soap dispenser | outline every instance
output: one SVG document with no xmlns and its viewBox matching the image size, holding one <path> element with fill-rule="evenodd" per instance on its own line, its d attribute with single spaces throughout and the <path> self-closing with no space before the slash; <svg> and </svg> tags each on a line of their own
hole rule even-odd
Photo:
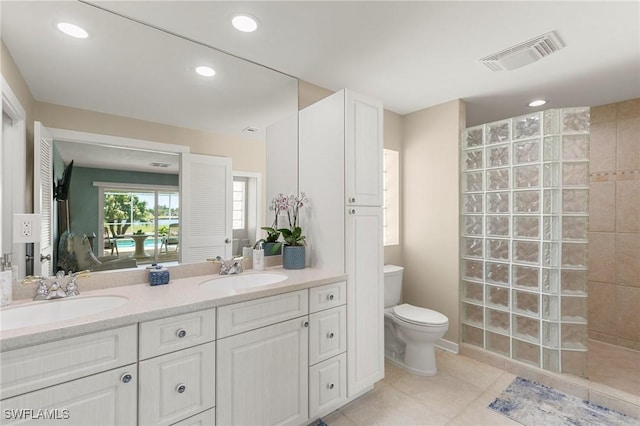
<svg viewBox="0 0 640 426">
<path fill-rule="evenodd" d="M 264 270 L 264 252 L 262 240 L 256 243 L 253 252 L 253 270 L 260 271 Z"/>
</svg>

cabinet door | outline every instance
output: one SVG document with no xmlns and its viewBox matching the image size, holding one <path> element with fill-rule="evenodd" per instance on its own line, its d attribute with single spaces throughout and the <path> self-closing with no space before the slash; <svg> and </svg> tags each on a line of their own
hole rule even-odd
<svg viewBox="0 0 640 426">
<path fill-rule="evenodd" d="M 345 165 L 346 189 L 345 193 L 347 205 L 382 206 L 383 200 L 382 192 L 383 150 L 383 108 L 381 103 L 370 98 L 346 90 L 345 103 Z"/>
<path fill-rule="evenodd" d="M 306 423 L 308 416 L 308 317 L 302 317 L 249 332 L 218 340 L 216 393 L 218 397 L 216 411 L 217 419 L 216 423 L 220 425 L 297 425 Z"/>
<path fill-rule="evenodd" d="M 344 402 L 346 398 L 346 355 L 342 354 L 335 357 L 310 367 L 309 373 L 310 393 L 309 391 L 310 420 L 327 414 L 331 411 L 341 406 Z"/>
<path fill-rule="evenodd" d="M 127 366 L 75 380 L 8 399 L 2 401 L 2 425 L 23 424 L 43 425 L 48 424 L 62 424 L 66 426 L 107 425 L 136 425 L 137 405 L 137 394 L 136 363 Z"/>
<path fill-rule="evenodd" d="M 310 315 L 310 326 L 309 363 L 312 365 L 346 351 L 346 307 L 342 306 Z"/>
<path fill-rule="evenodd" d="M 215 405 L 215 341 L 206 344 L 168 354 L 140 362 L 140 400 L 139 425 L 168 425 L 200 412 Z"/>
<path fill-rule="evenodd" d="M 347 207 L 346 224 L 347 242 L 346 246 L 348 283 L 347 288 L 347 320 L 348 396 L 351 397 L 367 389 L 384 376 L 384 340 L 383 315 L 384 305 L 383 274 L 382 209 L 378 207 L 358 207 Z"/>
</svg>

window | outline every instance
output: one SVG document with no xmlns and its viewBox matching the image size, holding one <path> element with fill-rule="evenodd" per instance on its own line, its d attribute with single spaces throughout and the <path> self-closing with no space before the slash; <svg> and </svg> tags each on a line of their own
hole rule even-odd
<svg viewBox="0 0 640 426">
<path fill-rule="evenodd" d="M 179 191 L 168 188 L 164 190 L 141 186 L 124 185 L 120 188 L 115 183 L 103 188 L 103 195 L 101 199 L 104 222 L 103 224 L 104 254 L 108 255 L 115 254 L 122 257 L 131 256 L 135 257 L 138 263 L 149 263 L 159 261 L 173 261 L 178 259 L 179 217 Z"/>
<path fill-rule="evenodd" d="M 247 196 L 247 183 L 246 178 L 234 177 L 233 184 L 233 196 L 232 219 L 232 230 L 242 230 L 246 228 Z"/>
<path fill-rule="evenodd" d="M 395 245 L 399 244 L 399 155 L 398 151 L 384 149 L 383 160 L 383 237 L 384 245 Z"/>
</svg>

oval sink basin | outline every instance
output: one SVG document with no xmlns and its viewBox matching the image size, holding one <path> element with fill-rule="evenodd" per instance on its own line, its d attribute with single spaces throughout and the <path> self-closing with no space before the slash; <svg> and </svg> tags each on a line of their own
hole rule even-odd
<svg viewBox="0 0 640 426">
<path fill-rule="evenodd" d="M 0 330 L 7 330 L 44 324 L 81 317 L 116 308 L 125 304 L 129 300 L 125 297 L 117 296 L 93 296 L 89 297 L 74 297 L 66 299 L 60 299 L 44 301 L 40 301 L 20 306 L 4 308 L 0 311 Z"/>
<path fill-rule="evenodd" d="M 275 273 L 257 273 L 253 274 L 246 274 L 233 275 L 222 278 L 218 278 L 205 281 L 200 284 L 200 288 L 207 289 L 222 288 L 245 289 L 263 286 L 280 282 L 288 278 L 287 275 Z"/>
</svg>

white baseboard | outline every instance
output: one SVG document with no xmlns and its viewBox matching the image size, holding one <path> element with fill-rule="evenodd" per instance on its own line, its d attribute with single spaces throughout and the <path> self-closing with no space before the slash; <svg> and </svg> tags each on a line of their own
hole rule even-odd
<svg viewBox="0 0 640 426">
<path fill-rule="evenodd" d="M 457 354 L 459 353 L 459 346 L 458 344 L 441 338 L 435 344 L 435 346 L 441 349 Z"/>
</svg>

